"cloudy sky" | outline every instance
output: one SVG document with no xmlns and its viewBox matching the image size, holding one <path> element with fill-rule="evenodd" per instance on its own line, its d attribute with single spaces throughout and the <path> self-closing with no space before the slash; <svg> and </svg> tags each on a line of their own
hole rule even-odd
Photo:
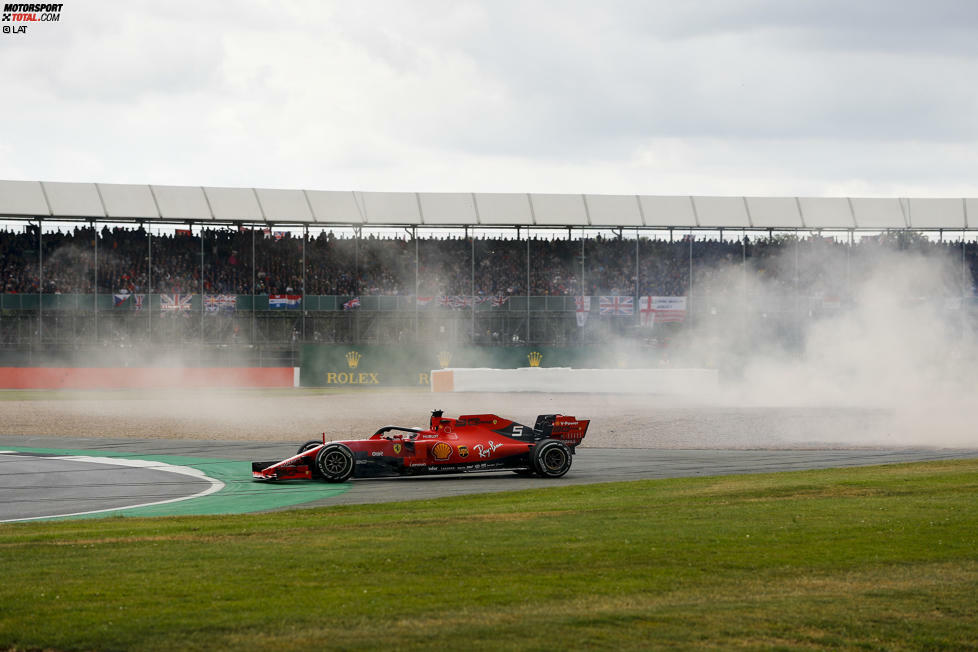
<svg viewBox="0 0 978 652">
<path fill-rule="evenodd" d="M 872 0 L 590 1 L 414 0 L 322 2 L 226 1 L 218 2 L 65 0 L 60 23 L 30 25 L 28 34 L 0 34 L 0 178 L 322 189 L 748 195 L 978 196 L 978 3 L 970 0 Z"/>
</svg>

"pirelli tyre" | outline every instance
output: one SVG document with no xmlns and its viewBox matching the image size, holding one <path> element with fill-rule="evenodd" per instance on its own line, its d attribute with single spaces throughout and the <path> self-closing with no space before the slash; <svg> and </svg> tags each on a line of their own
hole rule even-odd
<svg viewBox="0 0 978 652">
<path fill-rule="evenodd" d="M 323 444 L 322 440 L 310 440 L 301 445 L 296 453 L 297 455 L 313 449 Z M 315 463 L 309 464 L 309 469 L 313 477 L 320 477 L 319 471 Z"/>
<path fill-rule="evenodd" d="M 296 454 L 301 454 L 323 444 L 322 440 L 310 440 L 301 445 L 298 449 Z"/>
<path fill-rule="evenodd" d="M 540 476 L 550 478 L 559 478 L 566 474 L 572 463 L 572 454 L 569 448 L 560 440 L 548 439 L 536 445 L 531 454 L 531 459 L 534 469 Z"/>
<path fill-rule="evenodd" d="M 340 443 L 326 445 L 316 454 L 315 469 L 316 473 L 328 482 L 335 483 L 344 482 L 352 477 L 355 466 L 355 460 L 354 455 L 350 448 Z"/>
</svg>

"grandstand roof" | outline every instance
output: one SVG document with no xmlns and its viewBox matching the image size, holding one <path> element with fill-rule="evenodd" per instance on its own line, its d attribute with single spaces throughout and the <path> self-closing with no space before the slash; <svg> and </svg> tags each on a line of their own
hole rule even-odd
<svg viewBox="0 0 978 652">
<path fill-rule="evenodd" d="M 748 229 L 916 229 L 925 230 L 978 228 L 978 198 L 882 198 L 738 197 L 506 193 L 369 192 L 86 183 L 0 180 L 0 219 L 34 219 L 119 221 L 140 220 L 166 222 L 242 223 L 373 226 L 463 226 L 588 227 Z"/>
</svg>

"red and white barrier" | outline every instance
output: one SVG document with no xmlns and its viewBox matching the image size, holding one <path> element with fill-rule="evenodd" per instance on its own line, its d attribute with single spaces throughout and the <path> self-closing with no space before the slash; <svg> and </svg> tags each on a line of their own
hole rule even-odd
<svg viewBox="0 0 978 652">
<path fill-rule="evenodd" d="M 156 389 L 199 388 L 223 388 L 248 387 L 263 388 L 296 386 L 298 374 L 294 367 L 247 368 L 243 367 L 211 368 L 167 367 L 120 368 L 29 367 L 0 367 L 0 388 L 7 389 L 120 389 L 139 388 Z"/>
</svg>

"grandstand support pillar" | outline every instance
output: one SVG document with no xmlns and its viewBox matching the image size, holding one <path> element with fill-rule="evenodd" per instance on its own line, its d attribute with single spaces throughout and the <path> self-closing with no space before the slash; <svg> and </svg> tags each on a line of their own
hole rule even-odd
<svg viewBox="0 0 978 652">
<path fill-rule="evenodd" d="M 854 242 L 854 233 L 853 229 L 849 229 L 848 236 L 848 246 L 846 249 L 846 301 L 848 302 L 850 298 L 851 263 L 851 253 Z"/>
<path fill-rule="evenodd" d="M 466 225 L 465 229 L 466 233 L 470 238 L 471 275 L 470 280 L 470 293 L 472 298 L 471 313 L 471 324 L 470 345 L 474 345 L 475 341 L 476 329 L 475 325 L 476 321 L 475 306 L 476 303 L 475 298 L 474 279 L 475 273 L 475 257 L 474 234 L 468 234 L 468 228 Z"/>
<path fill-rule="evenodd" d="M 356 298 L 360 296 L 359 277 L 359 248 L 362 230 L 361 226 L 354 227 L 355 237 L 355 256 L 354 279 L 354 290 Z M 360 344 L 360 309 L 354 310 L 353 319 L 354 328 L 353 339 L 353 344 Z"/>
<path fill-rule="evenodd" d="M 963 341 L 967 342 L 968 324 L 968 316 L 969 310 L 966 298 L 973 295 L 972 284 L 967 266 L 966 253 L 966 237 L 967 231 L 962 228 L 961 253 L 962 279 L 962 284 L 959 313 L 961 320 L 961 337 Z"/>
<path fill-rule="evenodd" d="M 147 259 L 148 263 L 147 270 L 147 287 L 145 288 L 146 294 L 146 305 L 148 332 L 148 339 L 150 346 L 152 343 L 152 304 L 151 300 L 152 288 L 152 235 L 151 233 L 152 223 L 147 223 L 147 230 L 148 254 Z"/>
<path fill-rule="evenodd" d="M 94 252 L 94 296 L 94 336 L 96 345 L 98 344 L 99 338 L 98 305 L 98 232 L 96 223 L 93 219 L 90 223 L 92 227 L 94 236 L 93 240 Z"/>
<path fill-rule="evenodd" d="M 43 269 L 43 221 L 39 216 L 38 221 L 38 254 L 39 276 L 38 315 L 38 345 L 43 347 L 43 288 L 44 284 Z"/>
<path fill-rule="evenodd" d="M 362 231 L 362 227 L 358 226 L 354 226 L 355 242 L 355 256 L 354 279 L 354 292 L 355 296 L 359 296 L 360 292 L 359 283 L 359 249 Z"/>
<path fill-rule="evenodd" d="M 256 280 L 256 255 L 255 232 L 255 225 L 251 224 L 252 246 L 252 256 L 251 260 L 252 272 L 252 279 L 251 290 L 252 298 L 251 307 L 252 327 L 251 344 L 253 348 L 256 344 L 256 314 L 255 310 L 256 290 L 255 286 Z"/>
<path fill-rule="evenodd" d="M 748 278 L 746 262 L 746 247 L 747 241 L 746 228 L 742 232 L 741 244 L 742 246 L 742 308 L 741 312 L 742 322 L 741 329 L 742 337 L 746 335 L 748 324 L 749 315 L 748 302 Z"/>
<path fill-rule="evenodd" d="M 585 291 L 585 239 L 586 233 L 582 228 L 581 245 L 581 278 L 580 282 L 581 292 L 581 296 L 586 296 Z"/>
<path fill-rule="evenodd" d="M 640 297 L 640 288 L 639 277 L 640 273 L 639 256 L 639 248 L 640 232 L 638 228 L 636 228 L 635 241 L 635 281 L 634 285 L 635 291 L 634 305 L 636 306 L 635 313 L 635 318 L 637 326 L 641 326 L 641 306 L 639 305 Z"/>
<path fill-rule="evenodd" d="M 411 233 L 414 240 L 415 248 L 415 300 L 414 304 L 415 340 L 416 345 L 420 340 L 419 315 L 419 303 L 418 299 L 420 283 L 419 276 L 419 245 L 416 225 L 412 226 Z"/>
<path fill-rule="evenodd" d="M 301 303 L 302 313 L 301 332 L 302 342 L 306 341 L 306 314 L 307 310 L 306 295 L 306 243 L 308 239 L 308 225 L 303 225 L 302 260 L 302 294 Z"/>
<path fill-rule="evenodd" d="M 968 262 L 965 253 L 965 247 L 964 240 L 968 233 L 968 232 L 961 228 L 961 292 L 962 296 L 970 289 L 968 281 Z M 965 314 L 963 305 L 961 309 L 961 315 Z"/>
<path fill-rule="evenodd" d="M 691 227 L 689 234 L 688 259 L 688 277 L 687 300 L 687 309 L 689 317 L 693 318 L 693 246 L 694 232 Z"/>
<path fill-rule="evenodd" d="M 800 282 L 799 274 L 800 274 L 799 256 L 800 252 L 800 232 L 795 231 L 795 236 L 796 240 L 794 245 L 795 255 L 794 284 L 794 320 L 795 334 L 800 340 L 801 326 L 801 313 Z"/>
<path fill-rule="evenodd" d="M 526 342 L 530 343 L 530 236 L 530 231 L 528 227 L 527 231 L 526 258 L 527 265 L 526 272 Z"/>
<path fill-rule="evenodd" d="M 204 284 L 205 265 L 204 264 L 205 253 L 204 244 L 204 226 L 202 223 L 200 226 L 200 309 L 200 327 L 199 344 L 198 361 L 203 356 L 204 342 L 204 321 L 205 307 Z"/>
</svg>

